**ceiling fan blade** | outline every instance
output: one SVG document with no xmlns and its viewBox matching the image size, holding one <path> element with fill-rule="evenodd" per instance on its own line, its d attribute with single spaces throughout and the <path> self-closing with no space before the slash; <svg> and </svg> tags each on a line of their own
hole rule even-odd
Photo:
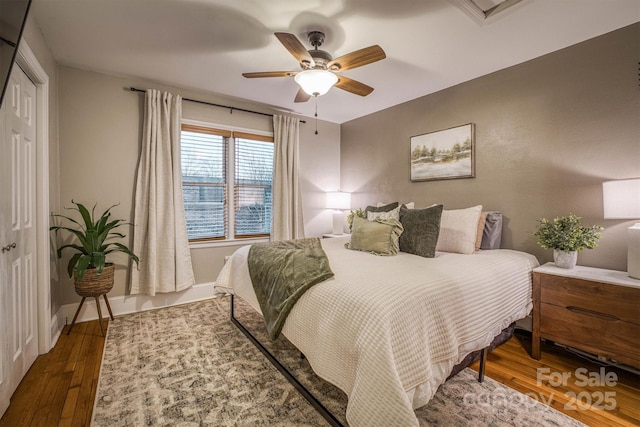
<svg viewBox="0 0 640 427">
<path fill-rule="evenodd" d="M 310 99 L 310 95 L 305 92 L 302 88 L 300 88 L 297 93 L 294 101 L 295 103 L 306 102 Z"/>
<path fill-rule="evenodd" d="M 377 45 L 374 45 L 369 47 L 361 49 L 339 57 L 328 63 L 327 67 L 330 69 L 334 69 L 337 71 L 342 71 L 351 69 L 372 63 L 386 58 L 386 54 L 381 47 Z"/>
<path fill-rule="evenodd" d="M 243 73 L 242 75 L 246 78 L 253 78 L 274 77 L 288 77 L 293 76 L 298 73 L 295 72 L 285 71 L 275 71 L 271 72 L 259 72 Z"/>
<path fill-rule="evenodd" d="M 308 63 L 310 68 L 315 66 L 315 62 L 307 50 L 297 37 L 293 34 L 280 32 L 276 32 L 275 35 L 278 39 L 289 52 L 296 58 L 298 62 L 302 64 L 304 62 Z"/>
<path fill-rule="evenodd" d="M 339 81 L 335 84 L 335 88 L 336 87 L 349 92 L 362 96 L 366 96 L 370 94 L 374 89 L 367 85 L 357 81 L 344 76 L 338 76 Z"/>
</svg>

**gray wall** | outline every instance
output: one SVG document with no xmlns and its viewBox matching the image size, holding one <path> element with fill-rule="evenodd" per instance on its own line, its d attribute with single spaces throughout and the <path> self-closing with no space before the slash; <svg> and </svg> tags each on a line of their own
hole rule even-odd
<svg viewBox="0 0 640 427">
<path fill-rule="evenodd" d="M 598 249 L 581 251 L 578 261 L 580 265 L 626 270 L 626 230 L 633 222 L 603 220 L 601 182 L 605 180 L 640 176 L 640 112 L 638 70 L 640 46 L 640 23 L 521 64 L 344 124 L 341 128 L 341 180 L 343 190 L 353 192 L 353 207 L 362 207 L 377 201 L 416 201 L 418 208 L 437 202 L 450 209 L 482 204 L 486 210 L 500 210 L 506 216 L 502 246 L 535 254 L 542 263 L 551 260 L 551 252 L 538 247 L 532 235 L 536 228 L 538 218 L 550 218 L 572 212 L 582 217 L 585 225 L 600 224 L 606 228 Z M 471 122 L 476 124 L 476 178 L 411 183 L 409 173 L 410 137 Z"/>
<path fill-rule="evenodd" d="M 270 113 L 264 106 L 166 87 L 152 82 L 125 79 L 59 65 L 59 121 L 60 143 L 59 153 L 60 173 L 60 198 L 62 206 L 71 206 L 71 199 L 91 205 L 97 201 L 100 209 L 120 203 L 113 211 L 114 217 L 128 219 L 133 218 L 132 206 L 141 134 L 144 94 L 127 91 L 125 87 L 152 88 L 171 91 L 184 97 Z M 319 135 L 314 135 L 315 125 L 309 118 L 307 123 L 301 125 L 301 161 L 303 173 L 303 199 L 305 219 L 305 232 L 310 236 L 317 236 L 331 229 L 330 212 L 324 208 L 324 192 L 337 189 L 339 184 L 340 125 L 319 121 Z M 271 118 L 237 111 L 230 114 L 229 110 L 184 101 L 183 106 L 183 118 L 251 129 L 268 131 L 272 130 Z M 225 258 L 241 245 L 230 246 L 197 245 L 191 251 L 196 283 L 214 282 Z M 67 256 L 60 261 L 61 299 L 62 305 L 79 300 L 66 273 Z M 116 271 L 115 286 L 110 296 L 124 295 L 127 278 L 126 269 L 120 268 Z M 116 263 L 127 265 L 127 257 L 119 254 L 112 258 Z"/>
</svg>

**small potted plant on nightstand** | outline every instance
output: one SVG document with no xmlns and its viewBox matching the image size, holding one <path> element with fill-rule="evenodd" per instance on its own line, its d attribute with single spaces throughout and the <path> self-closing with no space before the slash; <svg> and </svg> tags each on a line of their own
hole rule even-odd
<svg viewBox="0 0 640 427">
<path fill-rule="evenodd" d="M 366 219 L 367 218 L 366 214 L 364 210 L 360 208 L 359 208 L 355 211 L 351 210 L 347 217 L 347 221 L 349 228 L 350 231 L 352 228 L 353 221 L 355 217 L 358 217 Z"/>
<path fill-rule="evenodd" d="M 101 314 L 99 296 L 103 296 L 112 319 L 113 317 L 106 294 L 113 288 L 115 265 L 106 261 L 107 255 L 114 252 L 122 252 L 128 255 L 137 265 L 139 261 L 138 257 L 125 245 L 111 240 L 115 238 L 125 238 L 124 234 L 114 231 L 119 227 L 131 224 L 121 219 L 112 220 L 110 211 L 115 205 L 111 206 L 99 216 L 95 216 L 95 204 L 91 212 L 81 203 L 77 203 L 72 200 L 76 207 L 67 209 L 78 211 L 81 217 L 81 222 L 67 216 L 54 214 L 53 216 L 64 219 L 72 224 L 68 226 L 58 225 L 51 226 L 49 230 L 57 232 L 64 229 L 76 237 L 77 242 L 62 245 L 57 250 L 57 257 L 61 258 L 63 250 L 70 249 L 74 252 L 67 265 L 67 270 L 69 277 L 73 277 L 76 293 L 81 296 L 82 300 L 67 334 L 71 331 L 86 297 L 95 297 L 99 315 L 101 321 Z M 100 326 L 104 336 L 104 331 L 100 320 Z"/>
<path fill-rule="evenodd" d="M 585 249 L 591 249 L 598 246 L 598 239 L 601 237 L 600 232 L 605 228 L 595 225 L 588 227 L 582 226 L 580 222 L 581 218 L 571 213 L 567 216 L 557 217 L 550 221 L 544 218 L 538 220 L 539 225 L 538 229 L 534 234 L 538 239 L 538 243 L 542 248 L 554 250 L 554 262 L 558 267 L 572 269 L 576 264 L 578 251 Z"/>
</svg>

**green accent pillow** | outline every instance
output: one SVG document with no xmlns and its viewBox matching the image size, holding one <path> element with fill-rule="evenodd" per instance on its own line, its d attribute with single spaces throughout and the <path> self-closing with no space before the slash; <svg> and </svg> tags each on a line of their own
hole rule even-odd
<svg viewBox="0 0 640 427">
<path fill-rule="evenodd" d="M 400 209 L 400 222 L 405 230 L 399 238 L 399 247 L 400 251 L 418 255 L 424 257 L 431 258 L 435 257 L 436 247 L 440 230 L 440 222 L 443 209 L 443 205 L 436 205 L 423 209 L 408 209 L 403 205 Z"/>
<path fill-rule="evenodd" d="M 399 248 L 399 236 L 403 233 L 403 228 L 401 224 L 398 220 L 392 218 L 388 219 L 378 219 L 371 221 L 355 216 L 352 225 L 350 242 L 344 245 L 348 249 L 370 252 L 377 255 L 397 255 Z"/>
</svg>

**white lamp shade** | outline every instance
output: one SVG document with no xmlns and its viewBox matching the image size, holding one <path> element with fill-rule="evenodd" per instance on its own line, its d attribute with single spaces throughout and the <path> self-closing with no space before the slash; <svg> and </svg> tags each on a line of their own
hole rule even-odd
<svg viewBox="0 0 640 427">
<path fill-rule="evenodd" d="M 635 219 L 640 218 L 640 178 L 628 179 L 603 182 L 603 196 L 604 218 L 609 219 Z"/>
<path fill-rule="evenodd" d="M 296 74 L 294 78 L 296 82 L 308 95 L 315 96 L 320 96 L 326 94 L 332 86 L 338 82 L 338 77 L 332 72 L 325 70 L 313 70 L 306 70 Z"/>
<path fill-rule="evenodd" d="M 346 192 L 341 192 L 330 192 L 326 193 L 326 208 L 330 209 L 341 210 L 346 210 L 351 208 L 351 194 Z"/>
</svg>

